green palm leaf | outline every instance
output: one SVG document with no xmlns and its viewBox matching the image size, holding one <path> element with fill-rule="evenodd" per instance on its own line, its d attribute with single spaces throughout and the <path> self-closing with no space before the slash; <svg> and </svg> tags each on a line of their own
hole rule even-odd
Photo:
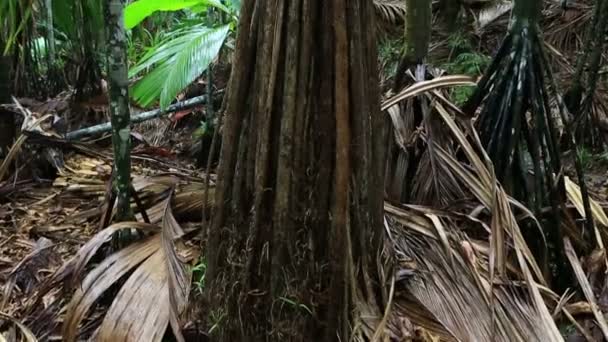
<svg viewBox="0 0 608 342">
<path fill-rule="evenodd" d="M 198 7 L 203 7 L 212 6 L 230 14 L 230 10 L 218 0 L 139 0 L 128 5 L 125 9 L 125 27 L 129 29 L 133 28 L 147 17 L 158 11 L 177 11 L 189 8 Z"/>
<path fill-rule="evenodd" d="M 206 70 L 209 64 L 218 54 L 228 34 L 230 25 L 225 25 L 215 28 L 209 28 L 202 25 L 196 25 L 178 31 L 171 35 L 156 48 L 148 52 L 136 66 L 131 69 L 130 78 L 151 67 L 156 68 L 148 74 L 134 86 L 132 90 L 133 97 L 140 105 L 147 106 L 160 97 L 160 104 L 162 108 L 166 108 L 180 91 L 191 83 Z"/>
</svg>

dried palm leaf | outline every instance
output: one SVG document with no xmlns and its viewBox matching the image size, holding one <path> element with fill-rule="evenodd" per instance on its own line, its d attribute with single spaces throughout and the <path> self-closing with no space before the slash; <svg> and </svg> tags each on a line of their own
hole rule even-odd
<svg viewBox="0 0 608 342">
<path fill-rule="evenodd" d="M 489 1 L 476 13 L 475 18 L 475 27 L 477 32 L 480 32 L 489 25 L 491 24 L 504 15 L 510 12 L 513 6 L 512 2 L 508 1 Z"/>
<path fill-rule="evenodd" d="M 466 76 L 457 76 L 438 77 L 428 81 L 423 80 L 427 70 L 422 69 L 416 76 L 410 75 L 417 82 L 384 102 L 382 108 L 386 110 L 390 117 L 393 124 L 395 137 L 394 142 L 389 141 L 389 158 L 386 169 L 387 174 L 386 189 L 387 195 L 394 200 L 420 204 L 444 206 L 456 199 L 464 197 L 464 191 L 450 172 L 438 163 L 434 148 L 435 144 L 451 151 L 451 142 L 446 137 L 445 129 L 437 117 L 435 112 L 433 98 L 428 95 L 430 91 L 452 86 L 474 84 L 473 78 Z M 430 69 L 431 73 L 440 74 L 437 71 Z"/>
<path fill-rule="evenodd" d="M 65 341 L 76 341 L 78 337 L 78 329 L 80 324 L 89 310 L 93 305 L 105 292 L 125 275 L 143 262 L 160 249 L 160 236 L 157 235 L 141 242 L 136 243 L 108 257 L 86 276 L 81 286 L 77 288 L 67 308 L 63 328 L 63 337 Z"/>
<path fill-rule="evenodd" d="M 475 248 L 469 240 L 462 235 L 462 221 L 458 227 L 448 219 L 431 219 L 422 208 L 393 208 L 393 212 L 399 211 L 399 221 L 404 223 L 404 216 L 410 222 L 404 225 L 392 224 L 390 236 L 400 260 L 398 272 L 409 272 L 411 275 L 401 280 L 400 288 L 406 289 L 397 298 L 395 315 L 408 317 L 413 322 L 442 336 L 442 340 L 507 341 L 557 341 L 562 340 L 550 315 L 547 316 L 538 310 L 538 303 L 522 289 L 508 285 L 492 285 L 490 273 L 487 265 L 490 256 L 481 252 L 483 248 Z"/>
<path fill-rule="evenodd" d="M 165 333 L 170 314 L 167 306 L 163 307 L 161 303 L 167 305 L 169 301 L 169 295 L 167 273 L 164 267 L 164 253 L 158 246 L 158 239 L 155 252 L 151 255 L 138 267 L 134 271 L 122 287 L 106 314 L 97 334 L 96 340 L 103 341 L 161 341 Z"/>
<path fill-rule="evenodd" d="M 78 287 L 68 307 L 63 332 L 66 341 L 74 341 L 78 334 L 78 327 L 93 304 L 113 285 L 134 269 L 124 285 L 120 289 L 96 334 L 96 339 L 103 341 L 131 341 L 136 340 L 161 341 L 168 325 L 172 327 L 174 335 L 179 341 L 184 341 L 181 332 L 181 316 L 185 310 L 190 287 L 190 275 L 186 270 L 185 265 L 176 252 L 176 242 L 184 233 L 172 214 L 170 206 L 171 195 L 163 204 L 163 212 L 161 233 L 119 251 L 107 258 L 84 278 L 82 286 Z M 118 228 L 114 225 L 102 231 L 83 249 L 84 251 L 71 268 L 77 270 L 89 261 L 92 253 L 118 229 L 135 226 L 152 230 L 155 226 L 148 224 L 139 224 L 123 223 Z"/>
<path fill-rule="evenodd" d="M 79 334 L 87 334 L 88 326 L 102 325 L 94 334 L 96 339 L 111 341 L 116 340 L 134 340 L 161 341 L 168 326 L 172 326 L 173 334 L 181 341 L 182 316 L 185 310 L 190 289 L 190 274 L 186 269 L 185 263 L 194 258 L 193 250 L 184 246 L 179 240 L 185 233 L 174 218 L 170 205 L 172 201 L 189 201 L 191 195 L 181 198 L 165 191 L 166 187 L 172 188 L 175 184 L 175 179 L 159 177 L 156 183 L 143 179 L 136 183 L 139 188 L 163 193 L 164 201 L 156 204 L 161 205 L 160 216 L 156 218 L 160 225 L 132 222 L 115 224 L 99 232 L 80 249 L 78 253 L 51 276 L 27 305 L 26 316 L 34 317 L 43 300 L 50 307 L 63 301 L 62 296 L 54 297 L 53 302 L 48 303 L 49 298 L 45 296 L 59 284 L 63 283 L 65 289 L 70 289 L 83 278 L 84 271 L 116 232 L 126 229 L 136 229 L 145 235 L 156 234 L 143 240 L 132 244 L 106 257 L 87 274 L 79 285 L 65 311 L 66 315 L 63 327 L 63 336 L 66 341 L 73 341 L 79 338 Z M 119 284 L 124 278 L 126 282 L 120 288 L 103 320 L 97 321 L 88 314 L 99 299 L 106 295 L 107 290 Z M 180 203 L 176 206 L 188 210 L 193 206 L 189 203 Z M 200 200 L 194 206 L 200 215 L 202 204 Z M 85 327 L 81 324 L 88 316 L 89 320 Z M 197 188 L 188 191 L 201 191 L 202 183 Z M 59 311 L 48 313 L 59 316 Z"/>
<path fill-rule="evenodd" d="M 405 0 L 375 0 L 373 1 L 377 18 L 381 21 L 394 25 L 398 25 L 403 23 L 405 16 L 406 8 L 406 4 Z"/>
<path fill-rule="evenodd" d="M 594 226 L 595 230 L 594 232 L 597 245 L 602 251 L 604 248 L 604 243 L 602 237 L 602 231 L 606 237 L 606 230 L 608 227 L 608 218 L 603 208 L 593 199 L 589 197 L 591 212 L 595 222 L 600 224 L 604 228 L 600 231 L 597 225 Z M 569 179 L 569 177 L 564 177 L 566 191 L 569 201 L 573 203 L 578 213 L 582 218 L 586 217 L 582 195 L 579 186 Z"/>
<path fill-rule="evenodd" d="M 38 342 L 38 340 L 34 334 L 23 324 L 17 320 L 10 316 L 1 312 L 0 313 L 0 321 L 8 321 L 15 325 L 18 329 L 21 338 L 17 341 L 32 342 Z M 5 341 L 13 341 L 12 337 L 5 337 L 5 335 L 0 332 L 0 341 L 4 342 Z M 15 337 L 13 332 L 13 338 Z"/>
<path fill-rule="evenodd" d="M 566 255 L 568 258 L 580 285 L 587 300 L 591 306 L 591 309 L 601 330 L 605 340 L 608 340 L 608 323 L 598 306 L 595 296 L 591 287 L 578 260 L 578 258 L 569 239 L 566 237 L 564 240 L 564 246 Z"/>
</svg>

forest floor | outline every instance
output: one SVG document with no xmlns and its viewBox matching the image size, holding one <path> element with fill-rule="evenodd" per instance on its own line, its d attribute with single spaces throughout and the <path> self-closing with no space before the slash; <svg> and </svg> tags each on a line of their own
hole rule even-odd
<svg viewBox="0 0 608 342">
<path fill-rule="evenodd" d="M 100 221 L 103 216 L 112 169 L 112 155 L 109 133 L 91 143 L 86 143 L 85 148 L 74 148 L 69 145 L 54 148 L 47 142 L 30 144 L 26 141 L 16 159 L 16 169 L 6 182 L 0 182 L 0 284 L 4 284 L 0 293 L 0 312 L 13 317 L 21 317 L 35 291 L 43 284 L 65 263 L 77 254 L 79 249 L 100 230 Z M 196 166 L 190 150 L 194 142 L 192 136 L 198 126 L 199 108 L 177 114 L 180 120 L 162 118 L 136 125 L 133 131 L 132 176 L 135 181 L 169 176 L 179 179 L 182 184 L 202 184 L 204 179 L 202 169 Z M 200 226 L 200 212 L 180 216 L 180 224 Z M 62 161 L 63 167 L 55 170 L 44 157 L 51 154 Z M 54 298 L 46 298 L 51 303 Z M 59 338 L 60 330 L 54 338 Z"/>
<path fill-rule="evenodd" d="M 99 231 L 112 169 L 111 147 L 108 134 L 104 137 L 76 148 L 69 145 L 54 149 L 63 157 L 63 167 L 43 175 L 53 179 L 46 179 L 37 176 L 29 179 L 23 176 L 31 173 L 31 167 L 38 167 L 37 155 L 42 153 L 51 145 L 24 144 L 20 156 L 17 160 L 17 168 L 22 173 L 15 172 L 8 182 L 0 183 L 0 283 L 4 285 L 0 297 L 0 311 L 13 317 L 21 317 L 24 309 L 31 305 L 31 299 L 37 288 L 45 284 L 59 268 L 78 253 L 79 249 Z M 200 167 L 196 166 L 189 150 L 193 143 L 193 133 L 197 129 L 198 117 L 196 113 L 181 113 L 182 119 L 177 121 L 165 118 L 136 125 L 133 133 L 134 141 L 132 174 L 135 181 L 169 176 L 178 178 L 182 184 L 199 184 L 196 196 L 200 197 L 204 175 Z M 608 202 L 608 160 L 607 156 L 586 153 L 583 158 L 587 183 L 594 198 L 601 204 Z M 187 211 L 179 216 L 180 225 L 200 226 L 200 212 Z M 572 153 L 568 152 L 564 154 L 565 173 L 576 182 Z M 57 292 L 46 298 L 51 303 L 64 294 Z M 49 339 L 60 339 L 60 333 L 58 329 Z M 193 291 L 199 290 L 193 285 Z"/>
</svg>

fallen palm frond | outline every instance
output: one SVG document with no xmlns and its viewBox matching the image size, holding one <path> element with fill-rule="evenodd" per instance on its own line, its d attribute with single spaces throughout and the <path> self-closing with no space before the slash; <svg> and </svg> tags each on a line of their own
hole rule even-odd
<svg viewBox="0 0 608 342">
<path fill-rule="evenodd" d="M 23 324 L 17 320 L 10 316 L 0 312 L 0 329 L 0 341 L 15 341 L 34 342 L 38 342 L 38 340 L 34 334 Z M 15 326 L 8 328 L 8 331 L 2 328 L 6 325 L 7 322 Z M 6 333 L 2 333 L 2 331 L 7 331 Z"/>
<path fill-rule="evenodd" d="M 563 339 L 557 330 L 553 317 L 561 312 L 583 336 L 590 336 L 589 331 L 575 320 L 574 315 L 593 312 L 592 304 L 584 303 L 589 309 L 585 311 L 571 305 L 547 288 L 544 277 L 522 235 L 519 225 L 527 221 L 526 229 L 541 229 L 540 224 L 529 209 L 506 194 L 494 176 L 493 168 L 476 135 L 469 118 L 465 116 L 438 91 L 432 87 L 424 92 L 405 90 L 400 98 L 388 99 L 383 108 L 392 119 L 395 145 L 404 151 L 410 146 L 431 151 L 435 154 L 433 166 L 442 173 L 429 171 L 418 174 L 407 181 L 420 182 L 432 177 L 461 190 L 461 194 L 443 205 L 444 210 L 413 206 L 385 205 L 385 213 L 389 217 L 391 236 L 399 266 L 395 271 L 398 284 L 396 290 L 393 319 L 389 329 L 398 329 L 402 317 L 432 332 L 445 341 L 458 340 L 545 340 L 558 341 Z M 570 215 L 568 207 L 575 208 L 579 215 L 585 218 L 581 194 L 578 186 L 565 177 L 565 187 L 571 206 L 563 205 L 566 219 L 561 222 L 565 236 L 580 240 L 581 230 Z M 591 212 L 598 222 L 595 233 L 598 249 L 589 265 L 606 265 L 604 246 L 607 218 L 603 208 L 596 201 L 591 200 Z M 434 114 L 424 113 L 431 121 L 418 119 L 414 126 L 412 112 L 400 117 L 399 101 L 409 102 L 415 94 L 426 99 Z M 427 138 L 434 127 L 443 127 L 442 144 Z M 462 201 L 471 202 L 469 209 L 463 210 Z M 597 274 L 600 266 L 591 266 Z M 552 209 L 544 208 L 545 214 Z"/>
<path fill-rule="evenodd" d="M 595 296 L 591 287 L 579 262 L 576 254 L 569 240 L 566 237 L 564 243 L 566 255 L 573 269 L 577 279 L 588 302 L 599 326 L 605 339 L 608 340 L 608 324 L 604 316 L 598 307 Z"/>
<path fill-rule="evenodd" d="M 171 188 L 175 188 L 174 197 L 175 197 L 173 209 L 177 216 L 194 220 L 200 219 L 203 199 L 201 195 L 204 188 L 204 180 L 196 177 L 186 177 L 185 175 L 168 173 L 152 175 L 152 171 L 134 165 L 133 174 L 140 174 L 133 177 L 132 184 L 152 223 L 158 223 L 162 219 L 164 211 L 164 201 L 171 192 Z M 106 194 L 108 181 L 111 173 L 111 163 L 102 159 L 76 155 L 66 160 L 65 168 L 59 170 L 59 176 L 53 183 L 54 187 L 61 190 L 64 198 L 72 197 L 76 199 L 91 198 L 102 200 Z M 136 203 L 132 203 L 132 208 L 136 214 L 136 218 L 142 218 Z M 213 198 L 214 184 L 212 181 L 208 199 L 209 203 Z M 97 210 L 97 215 L 101 215 L 104 209 L 101 205 Z M 212 207 L 211 203 L 206 207 Z"/>
<path fill-rule="evenodd" d="M 440 174 L 444 175 L 444 183 L 438 185 L 444 188 L 450 187 L 459 189 L 459 197 L 449 198 L 443 205 L 464 199 L 467 194 L 474 196 L 492 215 L 491 233 L 491 246 L 493 253 L 490 265 L 492 275 L 496 266 L 500 275 L 505 268 L 506 254 L 506 237 L 513 239 L 515 246 L 514 250 L 525 259 L 539 281 L 544 284 L 542 273 L 524 240 L 514 215 L 510 208 L 510 200 L 496 180 L 492 169 L 485 153 L 479 154 L 483 150 L 471 125 L 464 122 L 459 124 L 446 109 L 447 108 L 458 114 L 457 108 L 436 91 L 427 95 L 433 100 L 434 116 L 419 124 L 421 128 L 415 127 L 416 130 L 429 130 L 429 126 L 443 127 L 443 137 L 448 139 L 445 143 L 439 144 L 433 140 L 422 141 L 422 145 L 434 153 L 434 169 L 420 174 L 411 181 L 421 181 L 434 174 L 437 180 Z M 455 153 L 449 151 L 460 150 L 468 164 L 464 164 L 455 158 Z M 397 101 L 390 99 L 385 102 L 383 109 L 387 109 Z M 415 160 L 409 167 L 417 167 Z M 421 87 L 428 91 L 433 89 L 426 87 Z M 396 98 L 403 99 L 403 96 L 397 95 Z M 406 137 L 413 140 L 418 137 Z M 463 133 L 465 130 L 470 136 Z M 445 178 L 446 173 L 449 177 Z M 473 141 L 472 145 L 469 140 Z"/>
<path fill-rule="evenodd" d="M 475 29 L 478 34 L 482 33 L 486 27 L 492 24 L 503 16 L 511 11 L 513 7 L 513 3 L 510 1 L 487 1 L 478 11 L 477 13 L 474 13 L 475 21 Z"/>
<path fill-rule="evenodd" d="M 406 4 L 404 0 L 374 0 L 373 3 L 375 8 L 375 12 L 379 21 L 393 26 L 397 26 L 402 24 L 404 20 L 405 16 L 406 8 Z"/>
<path fill-rule="evenodd" d="M 417 204 L 436 205 L 442 206 L 458 198 L 464 197 L 464 191 L 451 172 L 438 163 L 436 148 L 440 147 L 454 154 L 449 134 L 441 123 L 437 124 L 436 102 L 428 95 L 432 90 L 439 91 L 445 87 L 468 86 L 475 84 L 471 77 L 458 75 L 437 77 L 431 80 L 424 80 L 427 70 L 421 67 L 415 78 L 410 72 L 409 77 L 416 83 L 383 102 L 382 109 L 387 111 L 393 124 L 394 139 L 389 140 L 387 165 L 386 170 L 386 190 L 388 197 L 394 200 Z M 440 71 L 428 68 L 428 72 L 437 76 Z"/>
<path fill-rule="evenodd" d="M 455 339 L 489 340 L 496 323 L 503 326 L 502 340 L 508 340 L 511 335 L 517 340 L 560 340 L 561 336 L 556 331 L 555 324 L 540 293 L 543 277 L 521 233 L 512 208 L 524 211 L 525 217 L 533 218 L 532 214 L 523 206 L 507 196 L 497 183 L 472 128 L 456 109 L 435 90 L 430 96 L 436 112 L 433 125 L 443 124 L 448 127 L 448 134 L 452 135 L 448 148 L 463 152 L 458 159 L 455 154 L 446 152 L 446 148 L 435 143 L 436 162 L 434 167 L 448 171 L 453 182 L 466 189 L 465 194 L 471 195 L 459 197 L 460 202 L 473 195 L 491 217 L 480 220 L 463 212 L 449 212 L 471 220 L 468 225 L 479 225 L 473 233 L 466 225 L 445 223 L 443 217 L 439 220 L 430 218 L 438 211 L 417 208 L 418 214 L 405 213 L 395 206 L 385 206 L 386 213 L 417 236 L 402 245 L 400 249 L 410 248 L 411 256 L 420 257 L 419 262 L 406 261 L 407 266 L 395 272 L 405 274 L 405 284 L 409 275 L 415 274 L 420 275 L 417 301 L 396 305 L 397 311 L 409 318 L 412 322 L 436 333 L 446 340 Z M 494 296 L 499 299 L 491 304 L 480 301 L 480 311 L 473 314 L 469 311 L 461 313 L 474 300 L 470 298 L 471 282 L 477 281 L 478 273 L 484 274 L 485 286 L 478 287 L 478 299 L 484 299 L 484 291 L 492 293 L 490 285 L 498 279 L 522 279 L 524 286 L 515 291 L 509 287 L 494 289 L 495 293 L 485 298 Z M 469 250 L 464 257 L 484 261 L 475 267 L 477 270 L 469 274 L 470 279 L 461 279 L 459 284 L 453 277 L 454 255 L 450 246 Z M 403 124 L 394 124 L 396 146 L 402 146 L 404 142 L 415 141 L 428 130 L 426 121 L 410 131 L 403 131 Z M 570 198 L 577 208 L 581 205 L 580 192 L 577 199 L 575 185 L 568 183 Z M 489 231 L 489 244 L 461 236 L 465 231 L 477 237 Z M 438 279 L 450 279 L 438 284 L 433 275 L 440 269 L 437 263 L 444 264 L 445 274 L 437 275 Z M 592 201 L 593 213 L 602 220 L 605 215 L 597 203 Z M 424 271 L 418 272 L 410 266 L 426 262 Z M 446 299 L 447 287 L 455 292 L 453 300 Z M 532 316 L 538 321 L 530 326 L 525 324 Z M 417 175 L 417 179 L 429 178 L 430 172 Z M 390 116 L 394 118 L 393 107 L 386 107 Z M 514 317 L 500 316 L 500 312 L 507 312 Z M 494 274 L 494 268 L 509 270 Z M 501 323 L 492 322 L 492 312 Z M 477 322 L 478 317 L 489 318 L 483 322 Z M 515 257 L 517 265 L 507 263 Z M 500 308 L 510 302 L 514 307 Z M 565 315 L 573 320 L 571 315 L 565 309 Z M 430 291 L 428 286 L 435 286 L 435 292 Z M 578 235 L 581 231 L 575 230 L 572 235 Z M 426 239 L 433 239 L 432 247 Z M 454 272 L 457 276 L 467 272 Z M 532 276 L 528 268 L 532 270 L 536 280 Z"/>
<path fill-rule="evenodd" d="M 161 341 L 168 326 L 171 326 L 174 336 L 180 341 L 184 341 L 181 335 L 182 317 L 185 310 L 190 286 L 190 273 L 186 271 L 186 262 L 195 259 L 194 251 L 178 242 L 185 234 L 174 218 L 170 205 L 173 196 L 168 196 L 163 203 L 163 213 L 160 226 L 151 224 L 132 222 L 126 222 L 113 225 L 101 231 L 85 244 L 76 255 L 53 275 L 30 304 L 30 311 L 39 306 L 41 301 L 48 292 L 59 284 L 64 284 L 66 289 L 75 288 L 75 293 L 66 308 L 66 315 L 63 325 L 63 338 L 67 341 L 74 341 L 80 338 L 80 326 L 96 303 L 107 294 L 108 290 L 120 287 L 117 294 L 103 317 L 94 318 L 86 324 L 102 321 L 94 333 L 95 339 L 105 341 Z M 97 265 L 82 279 L 86 268 L 90 266 L 91 261 L 111 239 L 113 234 L 124 229 L 136 229 L 147 237 L 111 254 Z"/>
<path fill-rule="evenodd" d="M 22 131 L 41 131 L 40 126 L 42 123 L 52 117 L 52 115 L 48 114 L 38 118 L 32 115 L 30 111 L 22 107 L 18 101 L 13 97 L 13 100 L 23 116 Z M 9 150 L 7 155 L 0 164 L 0 182 L 4 179 L 9 168 L 9 167 L 21 150 L 21 149 L 27 138 L 27 135 L 21 134 L 14 143 Z"/>
<path fill-rule="evenodd" d="M 389 215 L 390 238 L 394 244 L 398 259 L 397 274 L 406 274 L 398 281 L 398 293 L 394 315 L 409 318 L 413 323 L 431 331 L 448 341 L 557 341 L 562 340 L 551 316 L 539 308 L 532 293 L 526 291 L 526 287 L 539 285 L 527 283 L 522 287 L 514 284 L 493 284 L 487 265 L 490 261 L 489 246 L 485 242 L 469 239 L 462 231 L 468 227 L 473 228 L 480 223 L 448 216 L 438 217 L 425 208 L 387 206 L 395 215 Z M 449 235 L 438 234 L 442 230 L 447 231 Z"/>
<path fill-rule="evenodd" d="M 8 279 L 4 285 L 2 296 L 2 302 L 0 302 L 0 312 L 5 311 L 10 298 L 13 298 L 13 291 L 17 288 L 26 296 L 32 293 L 40 281 L 40 277 L 37 271 L 44 266 L 50 266 L 54 261 L 51 257 L 49 251 L 54 245 L 51 241 L 45 238 L 41 238 L 37 242 L 32 252 L 27 255 L 17 264 L 13 267 L 8 276 Z"/>
</svg>

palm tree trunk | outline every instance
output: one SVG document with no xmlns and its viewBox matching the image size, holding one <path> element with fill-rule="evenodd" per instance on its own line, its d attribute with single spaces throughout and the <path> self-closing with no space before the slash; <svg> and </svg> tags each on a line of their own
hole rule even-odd
<svg viewBox="0 0 608 342">
<path fill-rule="evenodd" d="M 230 341 L 284 340 L 289 341 L 349 341 L 362 332 L 351 329 L 364 319 L 355 304 L 362 302 L 374 312 L 380 313 L 384 308 L 384 283 L 380 276 L 377 261 L 381 250 L 384 160 L 384 118 L 380 115 L 372 0 L 309 1 L 253 0 L 243 2 L 232 74 L 227 95 L 214 215 L 206 247 L 208 263 L 209 290 L 212 313 L 224 313 L 219 340 Z"/>
<path fill-rule="evenodd" d="M 16 131 L 14 114 L 10 111 L 0 108 L 0 157 L 4 157 L 11 146 L 15 137 Z M 10 75 L 12 58 L 10 55 L 4 55 L 4 44 L 0 37 L 0 104 L 11 102 L 11 96 L 12 84 Z"/>
<path fill-rule="evenodd" d="M 528 23 L 534 25 L 538 24 L 542 11 L 542 1 L 538 0 L 514 0 L 514 6 L 512 11 L 515 24 L 521 24 Z"/>
<path fill-rule="evenodd" d="M 409 68 L 417 64 L 421 64 L 423 60 L 427 55 L 429 47 L 432 29 L 431 27 L 432 21 L 432 0 L 407 0 L 406 5 L 405 33 L 405 39 L 404 52 L 397 70 L 394 89 L 398 89 L 402 87 L 405 73 Z"/>
<path fill-rule="evenodd" d="M 536 233 L 530 228 L 526 237 L 545 269 L 545 275 L 550 278 L 549 263 L 556 265 L 561 271 L 565 270 L 560 207 L 565 202 L 565 193 L 561 170 L 561 154 L 551 105 L 551 96 L 557 96 L 548 60 L 544 51 L 542 34 L 538 24 L 542 13 L 540 0 L 515 0 L 511 27 L 492 63 L 478 84 L 477 89 L 463 110 L 473 115 L 480 107 L 479 119 L 476 123 L 481 141 L 494 165 L 497 178 L 503 185 L 510 195 L 529 205 L 543 222 L 543 236 Z M 557 281 L 560 288 L 568 285 L 568 273 L 560 273 Z M 551 206 L 552 215 L 544 215 L 540 209 Z M 548 260 L 550 254 L 556 255 L 556 259 Z M 550 245 L 554 253 L 547 252 Z M 531 181 L 527 174 L 534 174 Z"/>
<path fill-rule="evenodd" d="M 53 68 L 55 64 L 55 39 L 54 34 L 53 15 L 53 11 L 52 4 L 53 0 L 45 0 L 46 16 L 46 31 L 47 49 L 49 68 Z"/>
<path fill-rule="evenodd" d="M 107 43 L 107 66 L 109 82 L 109 98 L 112 128 L 112 139 L 114 154 L 114 186 L 117 198 L 116 220 L 121 221 L 127 220 L 132 217 L 130 206 L 130 170 L 131 164 L 130 155 L 131 147 L 129 101 L 128 94 L 128 64 L 126 50 L 126 36 L 123 13 L 125 0 L 105 0 L 106 35 Z"/>
<path fill-rule="evenodd" d="M 460 13 L 461 5 L 460 0 L 441 0 L 440 5 L 441 6 L 440 11 L 445 26 L 449 32 L 453 32 L 457 30 L 458 18 Z"/>
</svg>

